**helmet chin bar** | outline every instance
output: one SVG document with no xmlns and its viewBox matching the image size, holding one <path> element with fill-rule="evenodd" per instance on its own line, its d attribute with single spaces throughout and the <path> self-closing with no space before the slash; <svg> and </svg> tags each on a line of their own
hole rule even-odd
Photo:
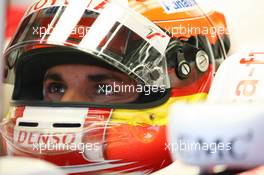
<svg viewBox="0 0 264 175">
<path fill-rule="evenodd" d="M 128 110 L 117 111 L 112 109 L 82 108 L 75 108 L 65 107 L 61 108 L 47 107 L 33 107 L 27 106 L 25 107 L 15 107 L 11 118 L 1 124 L 1 131 L 6 144 L 6 150 L 13 150 L 6 154 L 14 156 L 20 156 L 27 155 L 33 158 L 39 158 L 53 163 L 59 166 L 68 173 L 76 173 L 100 171 L 111 172 L 115 172 L 117 168 L 125 172 L 129 172 L 133 167 L 139 171 L 157 171 L 156 167 L 160 168 L 161 162 L 163 167 L 167 166 L 171 161 L 170 153 L 165 149 L 161 149 L 164 145 L 164 139 L 159 136 L 165 134 L 166 127 L 161 123 L 163 118 L 164 113 L 160 110 L 138 111 L 126 111 Z M 153 148 L 153 144 L 158 146 Z M 147 156 L 137 156 L 143 154 Z"/>
<path fill-rule="evenodd" d="M 14 127 L 14 134 L 8 133 L 3 133 L 4 138 L 10 141 L 11 146 L 18 152 L 35 155 L 36 156 L 46 156 L 49 154 L 53 155 L 58 154 L 70 154 L 74 151 L 78 152 L 84 159 L 90 162 L 100 162 L 105 161 L 104 155 L 104 151 L 106 129 L 110 127 L 109 122 L 111 115 L 111 109 L 101 111 L 101 116 L 95 113 L 96 111 L 85 108 L 79 109 L 76 112 L 70 108 L 64 108 L 56 109 L 48 108 L 28 107 L 24 108 L 18 107 L 17 110 L 20 110 L 23 116 L 17 118 L 12 122 L 10 121 L 5 123 L 1 126 L 1 130 L 10 127 Z M 36 111 L 43 111 L 41 112 L 36 114 Z"/>
</svg>

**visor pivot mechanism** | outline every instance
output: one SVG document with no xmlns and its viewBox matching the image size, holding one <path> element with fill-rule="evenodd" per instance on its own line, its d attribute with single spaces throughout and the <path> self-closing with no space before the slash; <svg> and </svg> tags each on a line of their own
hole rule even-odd
<svg viewBox="0 0 264 175">
<path fill-rule="evenodd" d="M 189 76 L 192 70 L 191 65 L 191 63 L 195 63 L 197 70 L 203 73 L 207 71 L 210 63 L 208 54 L 205 51 L 185 43 L 186 44 L 183 44 L 175 47 L 179 47 L 177 48 L 176 49 L 176 62 L 175 71 L 179 79 L 180 78 L 182 80 L 187 79 Z"/>
<path fill-rule="evenodd" d="M 175 71 L 178 77 L 183 80 L 183 79 L 187 79 L 189 75 L 191 72 L 191 68 L 190 64 L 186 61 L 183 51 L 184 50 L 179 49 L 177 55 L 177 60 L 178 64 L 175 68 Z"/>
<path fill-rule="evenodd" d="M 196 65 L 199 71 L 202 72 L 206 72 L 208 70 L 210 62 L 209 64 L 209 57 L 205 51 L 201 50 L 199 50 L 196 55 L 196 60 L 195 58 Z"/>
</svg>

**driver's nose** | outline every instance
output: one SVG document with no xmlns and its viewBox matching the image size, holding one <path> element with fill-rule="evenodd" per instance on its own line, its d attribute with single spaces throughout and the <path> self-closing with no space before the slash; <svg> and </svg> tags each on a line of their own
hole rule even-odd
<svg viewBox="0 0 264 175">
<path fill-rule="evenodd" d="M 64 94 L 61 99 L 61 102 L 89 102 L 90 100 L 86 95 L 81 92 L 83 91 L 72 89 L 68 89 Z"/>
</svg>

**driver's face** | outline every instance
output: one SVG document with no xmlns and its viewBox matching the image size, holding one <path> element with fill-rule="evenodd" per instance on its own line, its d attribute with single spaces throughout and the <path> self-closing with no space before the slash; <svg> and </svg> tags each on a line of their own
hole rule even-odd
<svg viewBox="0 0 264 175">
<path fill-rule="evenodd" d="M 44 80 L 44 100 L 49 101 L 76 102 L 84 102 L 107 103 L 127 103 L 135 101 L 139 95 L 137 92 L 121 92 L 123 91 L 115 92 L 111 91 L 111 87 L 114 88 L 114 86 L 123 86 L 127 85 L 132 86 L 136 86 L 137 84 L 134 80 L 130 78 L 126 75 L 120 72 L 114 71 L 106 68 L 90 65 L 61 65 L 53 67 L 47 70 Z"/>
</svg>

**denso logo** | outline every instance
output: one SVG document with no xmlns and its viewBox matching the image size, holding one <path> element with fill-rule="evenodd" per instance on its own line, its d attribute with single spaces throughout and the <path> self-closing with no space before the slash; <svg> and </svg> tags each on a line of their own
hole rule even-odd
<svg viewBox="0 0 264 175">
<path fill-rule="evenodd" d="M 45 133 L 33 132 L 29 132 L 24 130 L 20 130 L 16 132 L 15 133 L 14 138 L 15 142 L 22 146 L 33 146 L 33 144 L 67 144 L 69 145 L 75 143 L 77 140 L 77 138 L 75 134 L 73 133 L 67 133 L 63 134 L 59 133 Z"/>
</svg>

